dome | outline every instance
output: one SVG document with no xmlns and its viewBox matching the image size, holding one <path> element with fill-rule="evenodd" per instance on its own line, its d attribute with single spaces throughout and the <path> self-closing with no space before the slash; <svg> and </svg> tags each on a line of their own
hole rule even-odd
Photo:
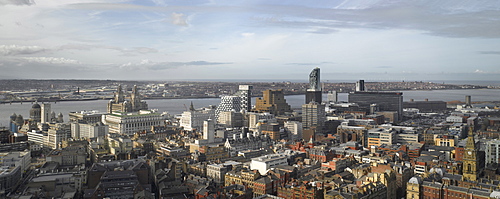
<svg viewBox="0 0 500 199">
<path fill-rule="evenodd" d="M 420 177 L 412 177 L 409 181 L 408 183 L 417 184 L 421 184 L 422 183 L 422 179 L 421 181 Z"/>
<path fill-rule="evenodd" d="M 33 108 L 36 109 L 34 108 L 41 109 L 41 106 L 40 105 L 36 103 L 37 104 L 35 104 L 31 107 Z"/>
</svg>

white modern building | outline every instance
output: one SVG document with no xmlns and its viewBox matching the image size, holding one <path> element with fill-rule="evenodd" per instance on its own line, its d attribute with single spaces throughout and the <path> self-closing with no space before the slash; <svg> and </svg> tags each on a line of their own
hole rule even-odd
<svg viewBox="0 0 500 199">
<path fill-rule="evenodd" d="M 49 103 L 42 103 L 41 106 L 41 123 L 46 123 L 51 122 L 52 115 L 51 114 L 51 104 Z"/>
<path fill-rule="evenodd" d="M 132 135 L 138 132 L 147 130 L 151 129 L 151 126 L 159 126 L 164 124 L 164 117 L 159 113 L 154 110 L 139 110 L 141 111 L 128 113 L 122 112 L 114 112 L 110 114 L 103 115 L 103 123 L 109 126 L 109 133 L 119 134 Z"/>
<path fill-rule="evenodd" d="M 251 99 L 253 86 L 249 85 L 239 85 L 239 90 L 237 93 L 241 100 L 241 108 L 247 112 L 251 110 L 252 106 Z"/>
<path fill-rule="evenodd" d="M 34 142 L 36 145 L 41 146 L 45 146 L 45 145 L 47 142 L 48 134 L 41 131 L 32 130 L 27 132 L 28 140 L 29 141 Z"/>
<path fill-rule="evenodd" d="M 297 121 L 286 121 L 284 124 L 284 128 L 289 131 L 292 135 L 292 140 L 298 140 L 302 139 L 302 129 L 303 131 L 302 123 Z"/>
<path fill-rule="evenodd" d="M 99 120 L 99 122 L 93 123 L 71 123 L 71 137 L 74 138 L 88 138 L 103 137 L 109 134 L 109 127 L 110 126 L 102 124 Z"/>
<path fill-rule="evenodd" d="M 288 164 L 287 160 L 287 156 L 282 154 L 269 154 L 271 155 L 267 155 L 255 158 L 252 158 L 250 165 L 250 169 L 253 170 L 258 170 L 261 175 L 266 175 L 268 170 L 273 167 L 279 165 L 286 165 Z"/>
<path fill-rule="evenodd" d="M 215 119 L 215 111 L 216 110 L 211 107 L 199 109 L 196 110 L 192 109 L 188 111 L 183 112 L 180 119 L 180 126 L 184 128 L 184 130 L 192 131 L 194 129 L 201 129 L 203 126 L 203 121 L 210 119 Z"/>
<path fill-rule="evenodd" d="M 486 148 L 485 152 L 486 160 L 486 164 L 495 163 L 500 163 L 500 140 L 496 139 L 486 142 Z"/>
<path fill-rule="evenodd" d="M 203 122 L 203 139 L 208 141 L 208 143 L 214 143 L 215 139 L 215 124 L 213 120 L 209 119 Z"/>
<path fill-rule="evenodd" d="M 69 124 L 58 123 L 54 126 L 51 126 L 47 132 L 47 141 L 45 145 L 50 148 L 53 149 L 57 149 L 61 148 L 62 141 L 67 141 L 70 137 L 71 139 L 71 133 L 70 126 Z"/>
<path fill-rule="evenodd" d="M 446 122 L 453 123 L 464 123 L 465 121 L 464 117 L 458 116 L 449 116 L 446 118 Z"/>
</svg>

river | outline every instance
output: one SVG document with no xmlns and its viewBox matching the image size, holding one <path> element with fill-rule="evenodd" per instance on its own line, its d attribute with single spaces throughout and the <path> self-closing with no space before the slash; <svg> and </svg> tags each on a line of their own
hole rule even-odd
<svg viewBox="0 0 500 199">
<path fill-rule="evenodd" d="M 418 90 L 414 91 L 403 91 L 404 102 L 413 99 L 416 101 L 421 101 L 427 99 L 433 101 L 451 101 L 456 100 L 465 101 L 465 95 L 472 95 L 472 101 L 500 101 L 500 89 L 463 89 L 459 90 L 426 90 L 422 91 Z M 200 98 L 198 99 L 169 99 L 147 100 L 150 109 L 158 109 L 159 112 L 168 112 L 173 115 L 182 113 L 190 104 L 192 102 L 196 108 L 205 107 L 209 105 L 218 105 L 221 99 L 217 98 Z M 107 100 L 96 100 L 94 101 L 67 101 L 52 103 L 51 109 L 57 113 L 63 113 L 65 122 L 68 120 L 68 113 L 70 112 L 86 110 L 98 110 L 102 112 L 106 112 Z M 12 113 L 21 114 L 25 119 L 29 117 L 29 110 L 31 109 L 32 103 L 16 103 L 12 104 L 0 104 L 0 126 L 8 126 L 9 118 Z M 294 108 L 300 108 L 305 100 L 303 95 L 293 95 L 285 97 L 288 103 Z M 338 101 L 347 101 L 348 95 L 347 93 L 338 93 Z M 255 98 L 253 98 L 252 103 L 255 104 Z M 323 97 L 326 99 L 326 93 Z"/>
</svg>

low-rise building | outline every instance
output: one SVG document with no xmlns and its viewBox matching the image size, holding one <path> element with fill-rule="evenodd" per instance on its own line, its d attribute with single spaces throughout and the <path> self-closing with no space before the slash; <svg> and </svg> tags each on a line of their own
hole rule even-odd
<svg viewBox="0 0 500 199">
<path fill-rule="evenodd" d="M 262 157 L 252 158 L 250 165 L 250 169 L 253 170 L 258 170 L 261 175 L 265 175 L 269 169 L 273 167 L 273 166 L 282 165 L 286 165 L 288 164 L 286 155 L 278 154 L 269 154 L 271 155 L 260 156 Z"/>
</svg>

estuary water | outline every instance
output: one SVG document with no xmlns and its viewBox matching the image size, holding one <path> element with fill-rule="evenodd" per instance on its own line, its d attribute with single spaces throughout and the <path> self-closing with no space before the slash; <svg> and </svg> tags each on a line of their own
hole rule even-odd
<svg viewBox="0 0 500 199">
<path fill-rule="evenodd" d="M 413 98 L 416 101 L 421 101 L 427 99 L 431 101 L 451 101 L 456 100 L 465 101 L 465 95 L 472 95 L 472 101 L 500 101 L 500 89 L 461 89 L 459 90 L 428 90 L 402 91 L 403 95 L 404 101 L 408 101 Z M 217 105 L 221 102 L 219 98 L 200 98 L 198 99 L 171 99 L 147 100 L 150 109 L 158 109 L 159 112 L 167 112 L 173 115 L 182 113 L 190 104 L 192 102 L 196 108 L 205 107 L 211 105 Z M 108 100 L 96 100 L 94 101 L 67 101 L 52 103 L 51 107 L 54 112 L 59 113 L 63 113 L 65 122 L 68 120 L 68 113 L 70 112 L 86 110 L 97 110 L 105 113 Z M 22 115 L 25 119 L 29 117 L 29 110 L 31 109 L 32 103 L 14 103 L 12 104 L 0 104 L 0 126 L 8 126 L 9 122 L 9 117 L 14 113 Z M 300 108 L 303 103 L 304 105 L 305 95 L 292 95 L 284 97 L 294 110 L 295 109 Z M 338 93 L 338 101 L 348 101 L 348 93 Z M 252 99 L 252 104 L 255 104 L 255 98 Z M 326 94 L 322 97 L 326 100 Z"/>
</svg>

